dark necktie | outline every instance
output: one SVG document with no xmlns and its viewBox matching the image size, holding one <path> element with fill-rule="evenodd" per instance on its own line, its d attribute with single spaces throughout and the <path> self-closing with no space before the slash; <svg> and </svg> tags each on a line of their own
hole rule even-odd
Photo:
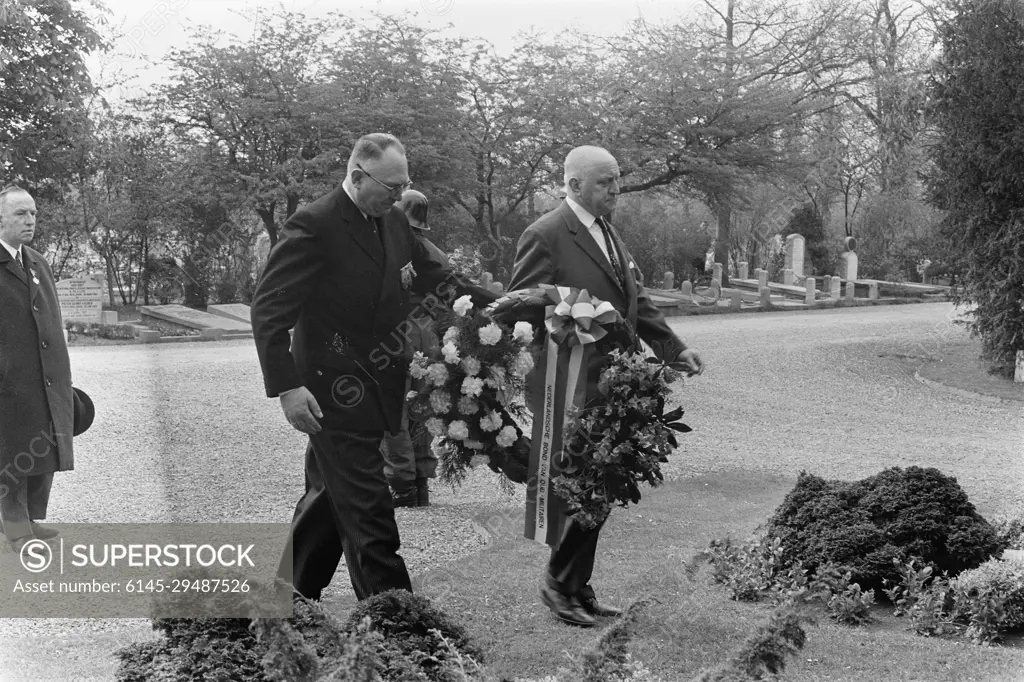
<svg viewBox="0 0 1024 682">
<path fill-rule="evenodd" d="M 27 262 L 22 258 L 22 252 L 20 248 L 16 253 L 16 260 L 25 272 L 27 276 L 31 279 L 31 273 L 28 266 Z"/>
<path fill-rule="evenodd" d="M 625 281 L 624 273 L 615 248 L 614 241 L 611 236 L 610 230 L 606 224 L 600 217 L 595 220 L 600 227 L 603 234 L 608 256 L 615 274 L 621 286 L 625 290 Z"/>
<path fill-rule="evenodd" d="M 370 221 L 378 239 L 383 247 L 384 244 L 382 218 L 370 217 Z"/>
</svg>

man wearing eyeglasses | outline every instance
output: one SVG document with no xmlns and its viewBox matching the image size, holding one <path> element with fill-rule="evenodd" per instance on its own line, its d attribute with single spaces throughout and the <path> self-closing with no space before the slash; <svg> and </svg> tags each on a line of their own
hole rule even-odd
<svg viewBox="0 0 1024 682">
<path fill-rule="evenodd" d="M 311 438 L 305 452 L 305 493 L 297 504 L 280 572 L 306 598 L 319 599 L 344 555 L 357 599 L 391 589 L 411 590 L 410 579 L 399 551 L 400 541 L 380 447 L 385 432 L 399 432 L 411 354 L 406 316 L 410 290 L 450 303 L 458 296 L 469 294 L 476 305 L 486 305 L 497 298 L 431 257 L 415 236 L 404 213 L 393 206 L 409 186 L 408 166 L 402 142 L 390 135 L 376 132 L 358 139 L 349 158 L 346 178 L 338 189 L 297 210 L 284 225 L 255 292 L 251 310 L 254 335 L 268 397 L 278 397 L 288 423 Z"/>
<path fill-rule="evenodd" d="M 27 246 L 35 236 L 36 206 L 31 194 L 18 187 L 0 189 L 0 521 L 9 546 L 17 553 L 31 539 L 47 539 L 57 535 L 56 530 L 38 524 L 46 515 L 54 472 L 71 470 L 73 466 L 72 438 L 74 425 L 74 405 L 70 363 L 53 275 L 43 255 Z"/>
</svg>

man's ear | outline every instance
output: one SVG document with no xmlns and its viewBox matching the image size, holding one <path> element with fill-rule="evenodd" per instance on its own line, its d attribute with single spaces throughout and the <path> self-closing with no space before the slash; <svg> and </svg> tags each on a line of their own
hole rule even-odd
<svg viewBox="0 0 1024 682">
<path fill-rule="evenodd" d="M 357 168 L 351 171 L 350 175 L 353 186 L 358 188 L 361 184 L 362 180 L 365 174 L 359 169 Z"/>
<path fill-rule="evenodd" d="M 580 190 L 580 183 L 579 179 L 575 178 L 571 178 L 568 183 L 568 187 L 569 187 L 572 194 L 578 194 Z"/>
</svg>

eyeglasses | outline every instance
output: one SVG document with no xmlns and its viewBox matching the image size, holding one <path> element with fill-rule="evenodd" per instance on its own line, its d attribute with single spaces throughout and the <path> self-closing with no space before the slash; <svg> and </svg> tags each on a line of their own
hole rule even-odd
<svg viewBox="0 0 1024 682">
<path fill-rule="evenodd" d="M 356 164 L 356 167 L 372 180 L 387 190 L 389 193 L 402 192 L 412 187 L 413 182 L 407 182 L 400 185 L 393 186 L 385 183 L 376 178 L 362 167 L 360 164 Z"/>
</svg>

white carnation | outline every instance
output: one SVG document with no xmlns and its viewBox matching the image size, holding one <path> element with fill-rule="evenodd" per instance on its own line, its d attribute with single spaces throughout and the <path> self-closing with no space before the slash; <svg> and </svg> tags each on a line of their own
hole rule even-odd
<svg viewBox="0 0 1024 682">
<path fill-rule="evenodd" d="M 446 362 L 450 364 L 459 364 L 460 358 L 458 350 L 454 343 L 449 341 L 442 346 L 442 354 Z"/>
<path fill-rule="evenodd" d="M 473 307 L 473 306 L 470 294 L 457 298 L 452 307 L 454 312 L 459 316 L 465 316 Z"/>
<path fill-rule="evenodd" d="M 451 423 L 448 428 L 448 435 L 455 440 L 463 440 L 469 437 L 469 433 L 468 426 L 465 421 L 457 420 Z"/>
<path fill-rule="evenodd" d="M 500 447 L 507 448 L 515 444 L 518 438 L 515 428 L 511 425 L 507 425 L 499 432 L 496 438 L 496 442 Z"/>
<path fill-rule="evenodd" d="M 520 321 L 515 324 L 512 335 L 513 339 L 527 344 L 533 340 L 534 332 L 533 326 L 529 323 L 524 321 Z"/>
<path fill-rule="evenodd" d="M 501 329 L 495 323 L 491 323 L 480 329 L 478 333 L 481 344 L 488 346 L 493 346 L 501 339 L 502 335 Z"/>
</svg>

